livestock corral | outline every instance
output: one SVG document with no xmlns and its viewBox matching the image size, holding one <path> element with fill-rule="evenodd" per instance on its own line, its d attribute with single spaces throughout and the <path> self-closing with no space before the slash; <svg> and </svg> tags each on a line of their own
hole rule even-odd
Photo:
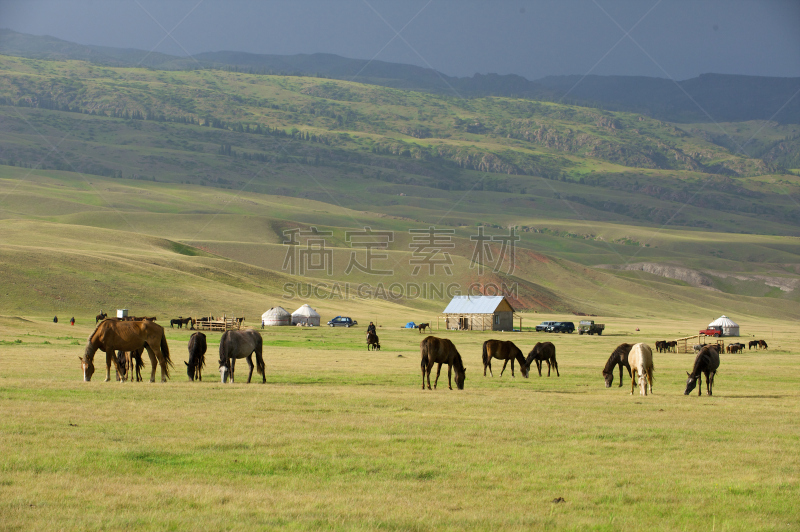
<svg viewBox="0 0 800 532">
<path fill-rule="evenodd" d="M 678 322 L 617 320 L 597 337 L 480 331 L 434 331 L 434 335 L 450 341 L 460 356 L 464 379 L 448 389 L 445 363 L 437 390 L 420 390 L 422 336 L 391 328 L 379 328 L 381 351 L 366 351 L 365 328 L 278 327 L 261 330 L 265 385 L 260 374 L 250 385 L 240 369 L 234 384 L 223 384 L 218 373 L 221 331 L 206 330 L 206 367 L 202 382 L 192 381 L 188 343 L 195 330 L 164 328 L 172 366 L 166 384 L 147 384 L 150 362 L 145 355 L 144 384 L 121 383 L 103 382 L 104 371 L 84 383 L 78 360 L 95 325 L 64 326 L 43 318 L 0 318 L 0 382 L 4 416 L 0 417 L 0 518 L 7 529 L 412 529 L 580 529 L 617 530 L 650 524 L 662 529 L 699 530 L 794 529 L 800 521 L 797 431 L 800 379 L 795 349 L 800 333 L 792 323 L 748 323 L 748 330 L 769 342 L 769 348 L 721 354 L 712 395 L 684 394 L 696 353 L 653 352 L 652 394 L 632 394 L 627 369 L 607 389 L 602 372 L 617 347 L 678 337 L 692 326 Z M 484 376 L 484 343 L 491 339 L 513 342 L 520 350 L 509 355 L 517 364 L 514 378 L 501 364 Z M 533 347 L 548 340 L 554 352 Z M 369 323 L 371 316 L 355 316 L 360 323 Z M 552 365 L 550 378 L 540 364 Z"/>
</svg>

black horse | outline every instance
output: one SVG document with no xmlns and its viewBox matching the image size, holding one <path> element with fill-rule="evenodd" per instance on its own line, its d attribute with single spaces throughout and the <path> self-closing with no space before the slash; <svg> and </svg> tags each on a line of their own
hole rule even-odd
<svg viewBox="0 0 800 532">
<path fill-rule="evenodd" d="M 379 336 L 373 332 L 369 332 L 366 337 L 367 349 L 380 350 Z"/>
<path fill-rule="evenodd" d="M 192 324 L 192 329 L 193 327 L 193 322 L 191 317 L 187 318 L 184 318 L 180 317 L 177 319 L 171 319 L 170 321 L 170 325 L 172 329 L 176 324 L 180 329 L 184 325 L 188 325 Z"/>
<path fill-rule="evenodd" d="M 705 374 L 707 385 L 707 394 L 711 397 L 714 378 L 717 370 L 720 364 L 719 354 L 716 346 L 709 345 L 702 348 L 695 360 L 693 369 L 691 373 L 687 373 L 687 381 L 684 395 L 689 395 L 699 382 L 698 395 L 702 395 L 702 374 Z"/>
<path fill-rule="evenodd" d="M 187 374 L 192 382 L 196 378 L 202 382 L 202 370 L 205 364 L 205 355 L 207 348 L 207 343 L 205 333 L 197 332 L 191 335 L 188 346 L 189 356 L 189 361 L 185 363 L 187 367 Z"/>
<path fill-rule="evenodd" d="M 622 387 L 623 371 L 623 367 L 627 368 L 630 377 L 633 379 L 630 366 L 628 362 L 628 355 L 635 344 L 622 343 L 612 353 L 607 362 L 602 372 L 605 380 L 605 385 L 607 389 L 613 385 L 614 372 L 615 366 L 619 366 L 619 387 Z M 655 342 L 657 344 L 666 342 Z"/>
</svg>

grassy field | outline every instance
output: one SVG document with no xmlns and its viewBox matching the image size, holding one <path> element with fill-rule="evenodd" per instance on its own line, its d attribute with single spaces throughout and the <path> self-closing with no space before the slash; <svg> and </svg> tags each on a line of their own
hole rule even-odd
<svg viewBox="0 0 800 532">
<path fill-rule="evenodd" d="M 693 361 L 691 355 L 655 354 L 654 396 L 629 396 L 629 387 L 604 389 L 600 369 L 617 343 L 675 338 L 699 328 L 694 320 L 600 319 L 608 324 L 604 337 L 526 333 L 438 332 L 455 340 L 468 368 L 465 391 L 420 390 L 418 334 L 380 323 L 382 352 L 365 352 L 362 327 L 350 330 L 281 328 L 264 331 L 267 384 L 221 385 L 215 369 L 218 334 L 211 334 L 205 382 L 189 383 L 183 370 L 189 332 L 167 330 L 175 369 L 168 384 L 82 383 L 78 360 L 91 327 L 48 323 L 45 318 L 0 318 L 0 497 L 0 521 L 4 530 L 193 530 L 329 529 L 333 530 L 532 529 L 614 530 L 652 528 L 663 530 L 797 530 L 799 526 L 800 466 L 798 332 L 795 323 L 753 319 L 740 322 L 743 333 L 766 339 L 770 350 L 723 356 L 713 397 L 682 396 L 686 373 Z M 491 336 L 514 340 L 527 352 L 536 340 L 554 340 L 562 376 L 501 377 L 495 361 L 495 378 L 482 377 L 480 343 Z M 536 315 L 543 320 L 566 316 Z"/>
</svg>

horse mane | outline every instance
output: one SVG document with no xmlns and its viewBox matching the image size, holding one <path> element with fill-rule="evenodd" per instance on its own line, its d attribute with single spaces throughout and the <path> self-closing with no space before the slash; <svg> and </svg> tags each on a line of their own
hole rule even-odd
<svg viewBox="0 0 800 532">
<path fill-rule="evenodd" d="M 453 346 L 454 355 L 453 358 L 453 365 L 456 370 L 462 372 L 464 371 L 464 367 L 462 359 L 460 354 L 455 348 L 455 346 Z"/>
<path fill-rule="evenodd" d="M 612 352 L 604 368 L 602 373 L 605 374 L 613 372 L 615 366 L 623 361 L 623 356 L 628 354 L 632 348 L 633 344 L 622 343 Z"/>
</svg>

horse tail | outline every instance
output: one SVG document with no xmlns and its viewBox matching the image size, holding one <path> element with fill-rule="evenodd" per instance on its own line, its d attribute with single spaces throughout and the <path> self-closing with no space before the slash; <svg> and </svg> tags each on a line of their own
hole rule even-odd
<svg viewBox="0 0 800 532">
<path fill-rule="evenodd" d="M 263 351 L 263 338 L 258 334 L 256 342 L 256 356 L 257 372 L 265 377 L 265 362 L 264 364 L 262 349 Z"/>
<path fill-rule="evenodd" d="M 483 343 L 482 350 L 482 358 L 483 364 L 485 367 L 488 363 L 488 359 L 487 346 L 488 340 Z"/>
<path fill-rule="evenodd" d="M 169 367 L 174 367 L 170 357 L 170 354 L 166 338 L 166 335 L 162 327 L 162 333 L 160 341 L 160 349 L 165 362 L 166 363 L 164 368 L 167 378 L 169 378 Z"/>
</svg>

